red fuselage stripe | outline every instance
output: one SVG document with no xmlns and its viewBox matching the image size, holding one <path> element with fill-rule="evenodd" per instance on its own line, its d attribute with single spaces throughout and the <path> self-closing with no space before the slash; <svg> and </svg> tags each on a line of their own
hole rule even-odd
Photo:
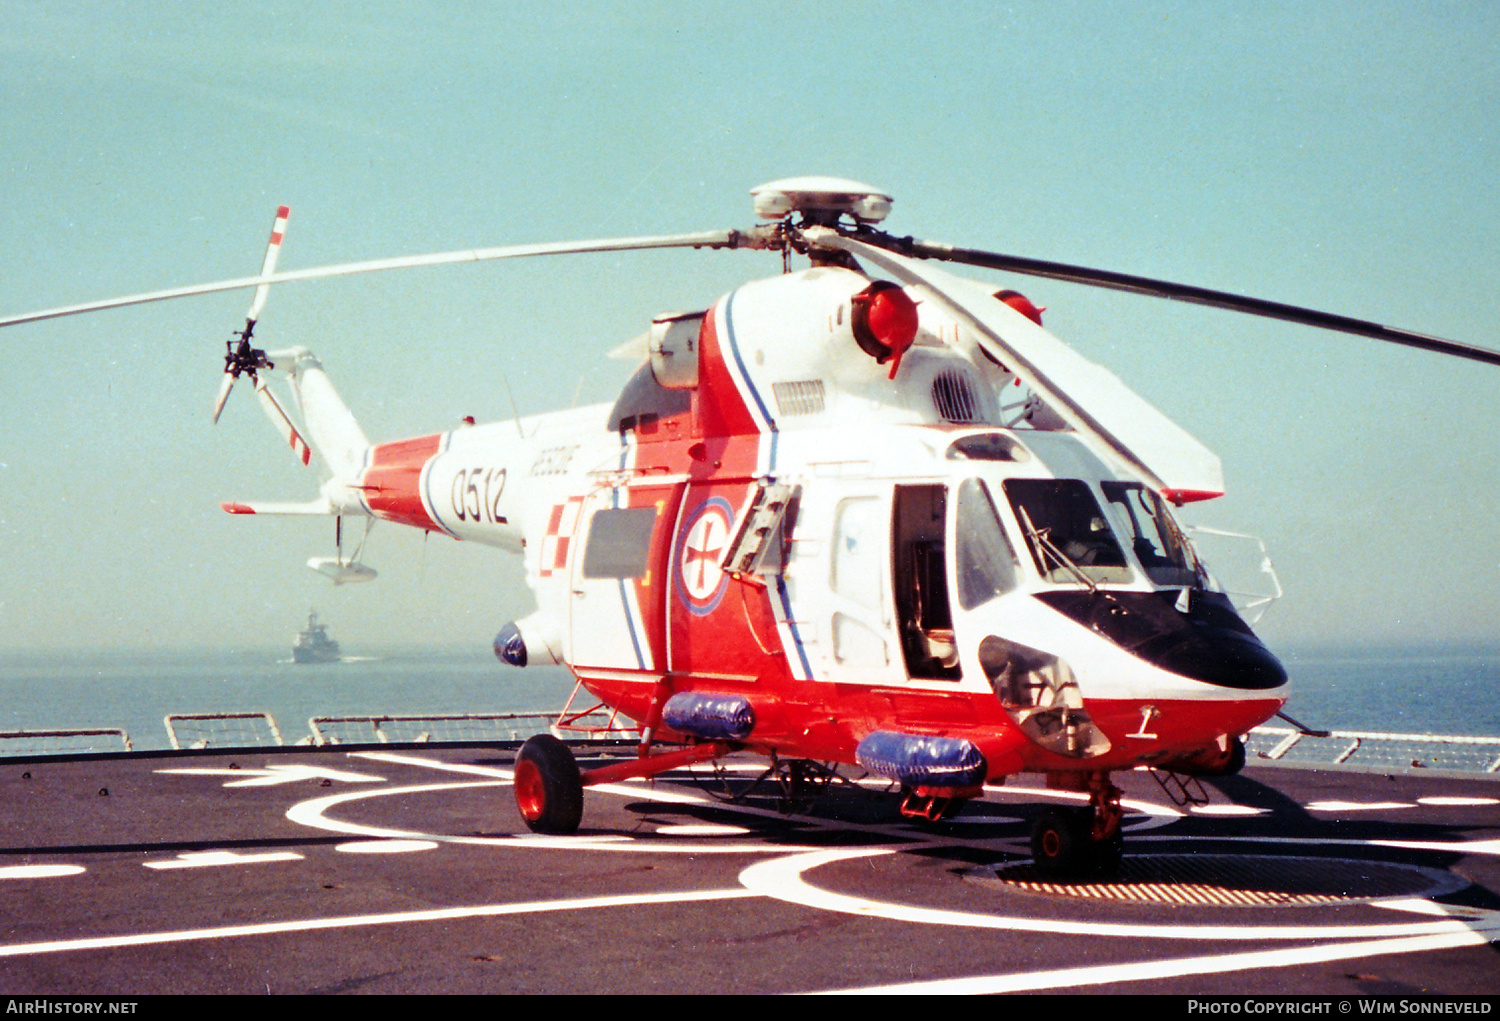
<svg viewBox="0 0 1500 1021">
<path fill-rule="evenodd" d="M 371 462 L 360 482 L 365 498 L 372 512 L 379 518 L 432 531 L 442 530 L 427 511 L 420 492 L 421 478 L 424 467 L 440 448 L 443 436 L 439 434 L 377 445 L 373 449 Z"/>
</svg>

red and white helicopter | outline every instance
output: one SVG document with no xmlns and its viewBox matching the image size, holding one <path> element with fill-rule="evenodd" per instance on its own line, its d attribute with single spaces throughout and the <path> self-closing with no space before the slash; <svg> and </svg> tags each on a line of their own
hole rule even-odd
<svg viewBox="0 0 1500 1021">
<path fill-rule="evenodd" d="M 855 764 L 901 785 L 905 815 L 937 820 L 1014 773 L 1042 773 L 1051 787 L 1088 794 L 1088 808 L 1044 811 L 1031 840 L 1038 868 L 1059 875 L 1109 869 L 1121 854 L 1119 791 L 1110 773 L 1146 765 L 1181 774 L 1231 773 L 1245 761 L 1242 734 L 1281 710 L 1287 673 L 1246 624 L 1172 515 L 1172 507 L 1223 493 L 1218 457 L 1100 367 L 1082 359 L 1041 327 L 1041 311 L 1017 293 L 949 275 L 935 260 L 1063 279 L 1310 324 L 1500 365 L 1500 354 L 1358 320 L 1171 283 L 895 237 L 878 230 L 892 197 L 865 184 L 830 178 L 793 178 L 752 189 L 761 224 L 753 229 L 471 250 L 275 273 L 287 209 L 280 209 L 260 275 L 0 319 L 0 326 L 218 290 L 256 288 L 245 327 L 230 344 L 215 420 L 237 378 L 248 374 L 267 412 L 304 465 L 317 453 L 328 477 L 311 503 L 227 503 L 230 514 L 321 514 L 384 520 L 520 553 L 538 609 L 499 632 L 494 651 L 507 664 L 564 663 L 591 694 L 641 727 L 637 757 L 581 773 L 568 747 L 548 734 L 528 740 L 516 758 L 515 797 L 529 828 L 567 834 L 580 826 L 583 788 L 749 751 L 768 756 L 795 777 L 804 762 Z M 784 273 L 742 286 L 704 310 L 655 317 L 641 349 L 642 364 L 613 406 L 590 407 L 372 444 L 307 349 L 265 353 L 250 342 L 271 284 L 416 266 L 562 253 L 678 247 L 764 249 L 781 253 Z M 308 562 L 338 582 L 369 580 L 373 570 L 341 554 Z M 303 422 L 297 426 L 266 385 L 269 370 L 285 372 Z"/>
</svg>

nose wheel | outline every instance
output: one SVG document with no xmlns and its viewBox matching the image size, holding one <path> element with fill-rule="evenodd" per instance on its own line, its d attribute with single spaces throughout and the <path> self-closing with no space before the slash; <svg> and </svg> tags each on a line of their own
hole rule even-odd
<svg viewBox="0 0 1500 1021">
<path fill-rule="evenodd" d="M 1084 807 L 1051 807 L 1044 810 L 1033 825 L 1031 842 L 1035 869 L 1045 878 L 1059 880 L 1108 879 L 1117 874 L 1123 850 L 1123 837 L 1120 825 L 1123 813 L 1119 804 L 1120 790 L 1108 781 L 1107 774 L 1089 779 L 1090 806 Z"/>
</svg>

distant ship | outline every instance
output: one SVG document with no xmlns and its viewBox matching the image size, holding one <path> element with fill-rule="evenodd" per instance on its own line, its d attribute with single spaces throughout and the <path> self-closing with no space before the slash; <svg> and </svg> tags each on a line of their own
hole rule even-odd
<svg viewBox="0 0 1500 1021">
<path fill-rule="evenodd" d="M 302 664 L 338 662 L 340 658 L 340 650 L 338 642 L 329 638 L 327 634 L 327 626 L 318 622 L 317 614 L 314 610 L 309 615 L 307 626 L 298 633 L 292 649 L 294 663 Z"/>
</svg>

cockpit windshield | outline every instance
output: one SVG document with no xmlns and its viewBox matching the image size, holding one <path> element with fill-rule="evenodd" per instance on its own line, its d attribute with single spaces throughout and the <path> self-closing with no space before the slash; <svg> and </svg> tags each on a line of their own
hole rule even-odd
<svg viewBox="0 0 1500 1021">
<path fill-rule="evenodd" d="M 1201 586 L 1204 582 L 1203 571 L 1190 545 L 1159 495 L 1138 483 L 1104 482 L 1101 487 L 1117 527 L 1130 541 L 1133 552 L 1153 583 L 1162 586 Z"/>
<path fill-rule="evenodd" d="M 1012 479 L 1004 481 L 1004 489 L 1026 536 L 1037 569 L 1044 579 L 1053 583 L 1093 585 L 1100 583 L 1127 583 L 1133 578 L 1127 560 L 1092 492 L 1084 481 L 1073 479 Z"/>
</svg>

